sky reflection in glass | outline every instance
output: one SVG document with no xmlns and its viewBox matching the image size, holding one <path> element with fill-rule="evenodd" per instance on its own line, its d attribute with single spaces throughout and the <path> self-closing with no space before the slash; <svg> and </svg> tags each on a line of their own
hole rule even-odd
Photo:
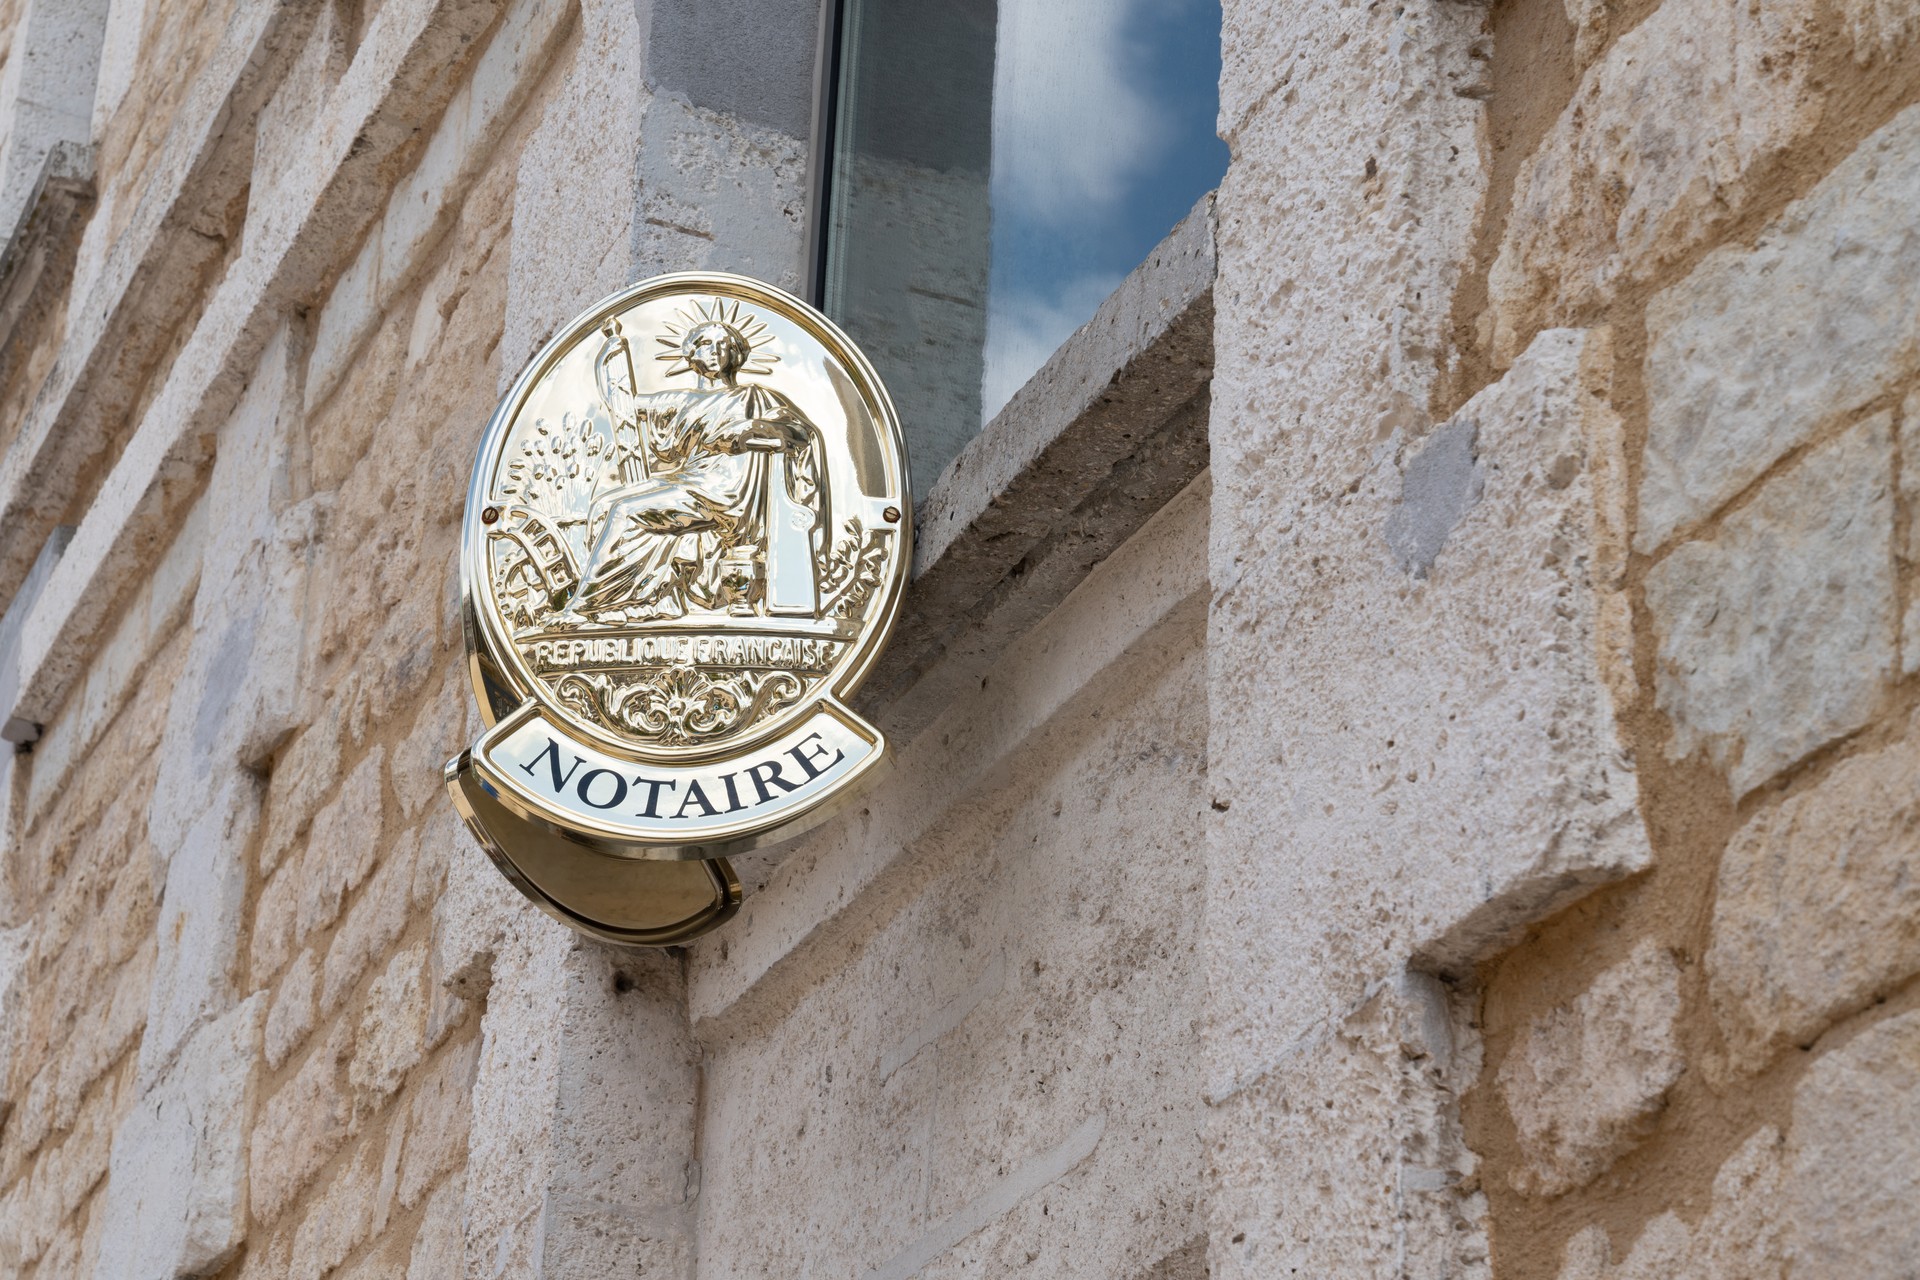
<svg viewBox="0 0 1920 1280">
<path fill-rule="evenodd" d="M 1227 149 L 1214 135 L 1219 69 L 1219 0 L 846 0 L 824 294 L 828 309 L 870 353 L 901 404 L 919 492 L 1225 172 Z"/>
</svg>

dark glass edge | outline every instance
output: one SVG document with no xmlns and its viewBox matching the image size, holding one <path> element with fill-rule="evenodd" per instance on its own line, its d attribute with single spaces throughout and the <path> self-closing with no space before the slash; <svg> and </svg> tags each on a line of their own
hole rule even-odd
<svg viewBox="0 0 1920 1280">
<path fill-rule="evenodd" d="M 816 44 L 814 106 L 809 153 L 807 225 L 803 267 L 805 299 L 826 313 L 827 265 L 830 237 L 832 182 L 837 139 L 845 0 L 820 0 L 820 18 Z"/>
</svg>

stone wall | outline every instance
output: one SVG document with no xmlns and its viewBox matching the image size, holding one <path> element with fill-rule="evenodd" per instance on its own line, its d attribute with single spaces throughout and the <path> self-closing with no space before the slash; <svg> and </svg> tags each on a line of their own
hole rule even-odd
<svg viewBox="0 0 1920 1280">
<path fill-rule="evenodd" d="M 1893 1208 L 1915 1184 L 1914 878 L 1908 422 L 1916 376 L 1914 237 L 1904 194 L 1915 179 L 1916 15 L 1909 6 L 1665 4 L 1308 7 L 1230 3 L 1222 123 L 1236 159 L 1220 198 L 1222 311 L 1214 405 L 1214 608 L 1211 761 L 1210 924 L 1241 944 L 1214 962 L 1217 1187 L 1212 1253 L 1218 1274 L 1488 1274 L 1523 1277 L 1903 1275 L 1912 1267 L 1911 1217 Z M 1425 972 L 1445 982 L 1396 1028 L 1392 992 Z M 1305 1124 L 1301 1097 L 1324 1097 L 1338 1120 Z M 1485 578 L 1492 549 L 1517 557 Z"/>
<path fill-rule="evenodd" d="M 713 266 L 801 286 L 815 3 L 793 0 L 323 0 L 295 5 L 114 0 L 86 30 L 97 85 L 62 215 L 23 213 L 42 271 L 0 262 L 0 369 L 0 717 L 23 748 L 0 768 L 0 1274 L 28 1277 L 1001 1276 L 1809 1277 L 1910 1271 L 1920 1182 L 1920 706 L 1920 481 L 1920 11 L 1896 2 L 1226 0 L 1220 126 L 1234 156 L 1224 184 L 920 498 L 928 532 L 896 654 L 868 707 L 900 748 L 893 773 L 836 821 L 739 863 L 751 896 L 726 929 L 676 951 L 626 953 L 580 941 L 518 898 L 470 841 L 442 794 L 440 765 L 477 733 L 457 617 L 457 523 L 475 440 L 498 395 L 550 332 L 601 294 L 660 271 Z M 3 92 L 35 31 L 55 0 L 0 2 Z"/>
</svg>

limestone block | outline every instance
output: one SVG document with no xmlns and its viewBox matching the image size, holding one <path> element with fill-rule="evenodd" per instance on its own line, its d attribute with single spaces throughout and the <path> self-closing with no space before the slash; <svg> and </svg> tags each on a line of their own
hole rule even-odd
<svg viewBox="0 0 1920 1280">
<path fill-rule="evenodd" d="M 62 1049 L 30 1083 L 19 1114 L 10 1118 L 7 1138 L 12 1139 L 11 1125 L 19 1125 L 20 1149 L 31 1150 L 49 1131 L 69 1128 L 74 1123 L 81 1100 L 95 1081 L 132 1046 L 144 1027 L 153 981 L 156 942 L 148 937 L 126 962 L 106 977 L 111 987 L 83 1005 Z"/>
<path fill-rule="evenodd" d="M 466 1155 L 472 1091 L 481 1041 L 474 1039 L 441 1053 L 409 1096 L 406 1142 L 397 1180 L 397 1203 L 403 1211 L 417 1205 L 443 1173 L 458 1166 Z"/>
<path fill-rule="evenodd" d="M 424 700 L 406 739 L 396 749 L 390 763 L 393 790 L 401 810 L 409 821 L 419 816 L 423 809 L 445 806 L 446 791 L 442 773 L 446 762 L 470 744 L 465 739 L 467 705 L 472 701 L 472 687 L 462 664 L 450 664 L 452 668 L 438 686 L 436 692 Z"/>
<path fill-rule="evenodd" d="M 287 971 L 274 995 L 265 1026 L 264 1048 L 268 1067 L 277 1070 L 302 1043 L 315 1024 L 316 1014 L 315 998 L 319 964 L 312 949 L 302 951 Z"/>
<path fill-rule="evenodd" d="M 1735 1072 L 1757 1070 L 1790 1045 L 1810 1043 L 1836 1019 L 1864 1007 L 1920 969 L 1920 800 L 1914 782 L 1920 775 L 1920 740 L 1911 738 L 1894 746 L 1842 761 L 1816 786 L 1754 816 L 1733 838 L 1721 860 L 1707 963 L 1709 997 Z"/>
<path fill-rule="evenodd" d="M 250 965 L 255 982 L 268 982 L 289 959 L 302 936 L 298 926 L 298 916 L 303 887 L 302 870 L 298 859 L 288 862 L 266 881 L 256 905 L 250 944 Z"/>
<path fill-rule="evenodd" d="M 501 875 L 461 824 L 456 834 L 451 828 L 441 828 L 455 843 L 447 866 L 445 889 L 434 904 L 433 967 L 441 983 L 456 994 L 472 999 L 485 997 L 494 960 L 513 922 L 529 920 L 530 905 Z M 430 836 L 436 824 L 429 823 Z"/>
<path fill-rule="evenodd" d="M 1610 366 L 1605 334 L 1550 331 L 1505 375 L 1419 444 L 1379 447 L 1352 497 L 1287 538 L 1269 557 L 1285 574 L 1260 589 L 1274 594 L 1264 653 L 1222 673 L 1209 754 L 1214 839 L 1230 837 L 1241 853 L 1212 872 L 1209 916 L 1211 989 L 1234 1074 L 1241 1074 L 1322 1019 L 1337 1017 L 1409 957 L 1446 972 L 1466 970 L 1584 892 L 1648 866 L 1651 854 L 1639 809 L 1637 781 L 1615 725 L 1616 690 L 1627 690 L 1624 503 L 1619 422 L 1605 402 Z M 1247 602 L 1221 601 L 1214 636 L 1250 624 Z M 1216 764 L 1215 745 L 1246 752 Z"/>
<path fill-rule="evenodd" d="M 11 928 L 0 928 L 0 1115 L 8 1114 L 16 1100 L 20 1076 L 16 1068 L 17 1055 L 24 1055 L 26 1044 L 23 1034 L 28 998 L 28 985 L 25 979 L 27 961 L 32 951 L 34 927 L 30 922 Z M 6 766 L 0 766 L 0 786 L 7 785 Z"/>
<path fill-rule="evenodd" d="M 1902 405 L 1899 435 L 1900 471 L 1900 497 L 1905 516 L 1907 532 L 1906 544 L 1901 550 L 1901 558 L 1908 583 L 1908 608 L 1902 620 L 1902 671 L 1909 676 L 1920 670 L 1920 591 L 1914 588 L 1920 581 L 1920 388 L 1907 395 Z"/>
<path fill-rule="evenodd" d="M 1674 726 L 1667 753 L 1679 759 L 1703 748 L 1712 762 L 1727 773 L 1736 795 L 1743 795 L 1800 757 L 1866 723 L 1894 666 L 1894 589 L 1891 566 L 1892 517 L 1890 424 L 1881 414 L 1814 450 L 1726 518 L 1713 538 L 1680 545 L 1647 574 L 1645 595 L 1658 645 L 1656 700 Z"/>
<path fill-rule="evenodd" d="M 424 977 L 425 943 L 399 952 L 370 987 L 356 1037 L 355 1051 L 348 1069 L 348 1079 L 358 1093 L 363 1106 L 376 1106 L 394 1093 L 424 1052 L 428 1003 Z"/>
<path fill-rule="evenodd" d="M 1903 23 L 1876 21 L 1874 0 L 1847 0 L 1828 11 L 1812 0 L 1754 6 L 1712 0 L 1669 0 L 1619 39 L 1584 75 L 1571 101 L 1518 173 L 1503 239 L 1489 279 L 1496 353 L 1509 360 L 1537 328 L 1574 321 L 1610 298 L 1623 281 L 1641 278 L 1716 235 L 1772 190 L 1771 165 L 1808 142 L 1829 118 L 1830 91 L 1813 70 L 1822 47 L 1852 45 L 1857 54 L 1887 51 L 1911 38 Z M 1735 310 L 1729 317 L 1769 323 L 1766 314 Z M 1588 23 L 1580 22 L 1579 39 L 1591 40 Z"/>
<path fill-rule="evenodd" d="M 1793 1275 L 1906 1276 L 1920 1257 L 1920 1217 L 1912 1209 L 1920 1200 L 1920 1013 L 1907 1012 L 1872 1026 L 1843 1046 L 1815 1060 L 1796 1090 L 1788 1144 L 1787 1211 L 1792 1224 Z"/>
<path fill-rule="evenodd" d="M 343 718 L 338 701 L 332 701 L 290 742 L 275 763 L 270 784 L 267 832 L 261 848 L 261 871 L 271 873 L 303 833 L 307 832 L 320 801 L 339 779 L 341 769 Z"/>
<path fill-rule="evenodd" d="M 1710 254 L 1686 279 L 1657 295 L 1648 307 L 1648 432 L 1636 547 L 1652 552 L 1686 526 L 1712 513 L 1827 421 L 1873 399 L 1914 366 L 1920 337 L 1920 238 L 1908 215 L 1920 193 L 1920 108 L 1909 108 L 1871 136 L 1813 189 L 1760 233 L 1752 247 L 1731 244 Z"/>
<path fill-rule="evenodd" d="M 574 62 L 544 104 L 521 153 L 515 182 L 506 310 L 498 373 L 502 391 L 542 341 L 576 313 L 584 300 L 602 296 L 633 280 L 629 243 L 640 186 L 640 157 L 663 170 L 671 163 L 667 152 L 655 149 L 643 128 L 638 87 L 642 81 L 638 20 L 631 6 L 582 5 L 581 34 Z M 735 269 L 773 279 L 766 271 L 755 271 L 751 244 L 733 245 Z M 595 198 L 581 199 L 570 193 L 578 173 L 594 172 Z M 506 85 L 485 81 L 477 83 L 479 101 L 499 94 Z M 609 131 L 631 140 L 627 146 L 609 154 L 603 140 Z M 488 69 L 489 78 L 509 79 L 515 62 Z"/>
<path fill-rule="evenodd" d="M 1457 1276 L 1485 1280 L 1490 1274 L 1486 1245 L 1486 1200 L 1473 1182 L 1477 1161 L 1460 1136 L 1453 1092 L 1478 1069 L 1476 1046 L 1456 1040 L 1457 1023 L 1442 985 L 1415 975 L 1382 990 L 1331 1032 L 1293 1046 L 1270 1074 L 1227 1099 L 1215 1098 L 1210 1123 L 1211 1166 L 1219 1188 L 1209 1206 L 1214 1280 L 1280 1276 Z"/>
<path fill-rule="evenodd" d="M 1627 960 L 1601 973 L 1583 994 L 1531 1023 L 1518 1038 L 1497 1075 L 1497 1083 L 1516 1128 L 1524 1161 L 1509 1177 L 1516 1189 L 1534 1195 L 1557 1195 L 1589 1182 L 1643 1137 L 1684 1067 L 1676 1026 L 1681 1007 L 1678 966 L 1664 948 L 1644 939 Z"/>
<path fill-rule="evenodd" d="M 347 915 L 328 950 L 320 996 L 321 1016 L 330 1016 L 369 967 L 386 952 L 404 930 L 410 918 L 410 903 L 417 836 L 410 832 L 396 840 Z"/>
<path fill-rule="evenodd" d="M 789 289 L 800 287 L 806 139 L 722 112 L 695 107 L 676 94 L 658 93 L 649 104 L 642 126 L 643 175 L 634 238 L 640 273 L 718 267 L 722 245 L 728 258 L 743 264 L 736 268 Z"/>
<path fill-rule="evenodd" d="M 344 896 L 357 887 L 371 871 L 380 852 L 384 826 L 384 748 L 377 747 L 360 760 L 343 783 L 338 798 L 315 815 L 305 855 L 297 924 L 301 937 L 332 922 L 339 913 Z"/>
<path fill-rule="evenodd" d="M 1205 525 L 1182 517 L 1143 536 L 1151 550 L 1098 568 L 1069 605 L 1071 626 L 1049 619 L 995 663 L 988 688 L 954 705 L 907 749 L 895 785 L 875 792 L 870 813 L 806 843 L 781 866 L 751 925 L 705 942 L 704 1107 L 684 1073 L 670 1090 L 627 1064 L 672 1060 L 673 969 L 580 951 L 596 975 L 573 974 L 566 989 L 571 1060 L 561 1071 L 555 1166 L 583 1151 L 571 1192 L 592 1196 L 597 1172 L 630 1160 L 647 1174 L 618 1180 L 634 1220 L 699 1211 L 701 1255 L 739 1274 L 896 1277 L 1017 1274 L 1137 1277 L 1202 1226 L 1204 1113 L 1199 1103 L 1197 918 L 1165 904 L 1196 901 L 1203 877 L 1192 822 L 1206 809 L 1204 663 L 1194 568 Z M 797 1187 L 831 1184 L 862 1190 L 810 1199 L 805 1229 L 771 1234 L 754 1226 L 790 1213 Z M 690 1168 L 695 1113 L 707 1153 L 765 1149 L 771 1162 L 709 1158 Z M 504 955 L 485 1013 L 491 1028 L 510 973 Z M 805 1131 L 775 1148 L 756 1147 L 753 1135 Z M 583 1099 L 599 1096 L 601 1123 L 588 1125 Z M 895 1207 L 878 1218 L 866 1210 L 877 1195 Z"/>
<path fill-rule="evenodd" d="M 336 279 L 316 323 L 306 376 L 305 409 L 311 413 L 334 388 L 381 317 L 374 297 L 380 274 L 381 226 L 374 225 L 356 258 Z"/>
<path fill-rule="evenodd" d="M 425 253 L 438 239 L 463 193 L 495 154 L 493 148 L 548 69 L 554 45 L 568 28 L 569 9 L 532 0 L 511 4 L 464 85 L 449 105 L 413 172 L 399 183 L 373 239 L 378 241 L 378 300 L 384 308 L 408 285 Z M 618 77 L 620 71 L 608 66 L 603 74 Z"/>
<path fill-rule="evenodd" d="M 1706 1214 L 1691 1227 L 1671 1212 L 1653 1219 L 1622 1261 L 1614 1264 L 1604 1231 L 1589 1227 L 1568 1245 L 1560 1280 L 1782 1280 L 1787 1276 L 1908 1276 L 1920 1251 L 1920 1221 L 1911 1210 L 1920 1189 L 1920 1014 L 1908 1012 L 1884 1020 L 1813 1062 L 1796 1088 L 1785 1141 L 1771 1124 L 1760 1128 L 1721 1166 Z"/>
<path fill-rule="evenodd" d="M 464 1180 L 456 1174 L 435 1190 L 422 1213 L 419 1227 L 409 1257 L 406 1280 L 435 1280 L 464 1274 L 464 1244 L 461 1227 Z"/>
<path fill-rule="evenodd" d="M 352 1114 L 342 1070 L 352 1051 L 352 1027 L 343 1021 L 319 1044 L 291 1080 L 266 1103 L 251 1136 L 251 1205 L 254 1218 L 265 1225 L 273 1222 L 346 1138 Z"/>
<path fill-rule="evenodd" d="M 120 1101 L 125 1076 L 109 1077 L 85 1101 L 71 1130 L 57 1143 L 41 1147 L 29 1167 L 14 1183 L 13 1192 L 0 1208 L 0 1266 L 19 1269 L 52 1252 L 62 1225 L 107 1173 L 115 1126 L 121 1115 Z M 59 1267 L 50 1259 L 41 1268 L 42 1273 L 57 1273 Z"/>
<path fill-rule="evenodd" d="M 115 1138 L 100 1256 L 95 1274 L 100 1280 L 173 1280 L 175 1276 L 210 1274 L 218 1270 L 240 1244 L 247 1228 L 248 1134 L 253 1115 L 255 1075 L 267 998 L 259 993 L 194 1035 L 177 1061 L 122 1120 Z"/>
<path fill-rule="evenodd" d="M 275 512 L 286 497 L 290 425 L 287 398 L 299 340 L 283 326 L 260 355 L 241 400 L 218 432 L 219 447 L 205 499 L 208 509 L 187 665 L 172 691 L 168 710 L 167 749 L 161 753 L 149 824 L 157 857 L 165 860 L 210 803 L 229 771 L 257 766 L 267 747 L 293 726 L 293 686 L 298 675 L 306 540 L 312 532 L 299 509 L 277 520 Z M 234 591 L 236 581 L 249 583 L 248 591 Z"/>
<path fill-rule="evenodd" d="M 620 1275 L 690 1277 L 694 1274 L 695 1240 L 684 1227 L 669 1226 L 658 1217 L 577 1195 L 550 1195 L 545 1205 L 540 1224 L 539 1274 L 557 1280 L 592 1280 L 596 1277 Z"/>
<path fill-rule="evenodd" d="M 405 1280 L 407 1268 L 407 1258 L 403 1255 L 397 1257 L 382 1249 L 376 1248 L 354 1263 L 336 1273 L 340 1280 Z"/>
<path fill-rule="evenodd" d="M 1691 1227 L 1673 1211 L 1660 1214 L 1647 1224 L 1624 1258 L 1615 1264 L 1607 1231 L 1595 1225 L 1582 1230 L 1567 1245 L 1560 1280 L 1783 1280 L 1786 1228 L 1780 1201 L 1784 1176 L 1781 1133 L 1770 1124 L 1756 1131 L 1716 1172 L 1707 1213 Z"/>
<path fill-rule="evenodd" d="M 433 910 L 448 886 L 451 867 L 455 861 L 477 855 L 482 857 L 464 823 L 451 805 L 443 803 L 428 810 L 418 834 L 411 897 L 414 910 Z"/>
<path fill-rule="evenodd" d="M 141 1079 L 151 1084 L 183 1041 L 202 1021 L 228 1009 L 238 998 L 240 946 L 247 879 L 246 849 L 259 819 L 260 787 L 253 775 L 232 771 L 211 806 L 191 828 L 167 867 L 166 887 L 156 930 L 159 942 L 152 992 L 140 1057 Z"/>
<path fill-rule="evenodd" d="M 344 1162 L 330 1183 L 311 1201 L 293 1237 L 289 1273 L 290 1280 L 319 1280 L 339 1266 L 357 1246 L 384 1228 L 389 1207 L 382 1201 L 381 1152 L 384 1144 L 364 1143 Z M 384 1189 L 391 1196 L 390 1182 Z"/>
</svg>

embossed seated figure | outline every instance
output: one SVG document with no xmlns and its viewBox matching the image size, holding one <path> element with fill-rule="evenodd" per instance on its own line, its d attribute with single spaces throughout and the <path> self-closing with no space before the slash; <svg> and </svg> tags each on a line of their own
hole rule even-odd
<svg viewBox="0 0 1920 1280">
<path fill-rule="evenodd" d="M 616 322 L 609 322 L 596 370 L 600 394 L 613 420 L 622 483 L 593 499 L 587 520 L 589 551 L 577 584 L 549 625 L 614 624 L 682 617 L 691 609 L 728 609 L 732 614 L 814 617 L 818 608 L 818 562 L 828 529 L 823 452 L 818 429 L 788 398 L 768 386 L 740 381 L 743 370 L 758 373 L 750 334 L 759 327 L 718 303 L 693 318 L 678 342 L 664 337 L 671 374 L 690 372 L 698 377 L 696 388 L 637 393 L 630 352 Z"/>
</svg>

